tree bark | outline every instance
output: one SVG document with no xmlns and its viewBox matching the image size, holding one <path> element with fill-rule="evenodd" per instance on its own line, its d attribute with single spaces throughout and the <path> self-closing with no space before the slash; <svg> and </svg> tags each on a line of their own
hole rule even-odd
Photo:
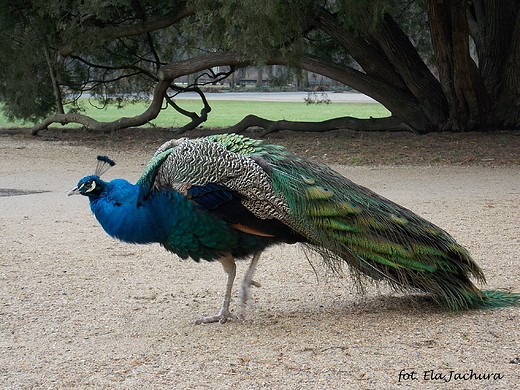
<svg viewBox="0 0 520 390">
<path fill-rule="evenodd" d="M 371 34 L 383 51 L 394 69 L 400 76 L 404 82 L 408 91 L 416 98 L 425 115 L 433 127 L 437 128 L 443 125 L 447 118 L 448 112 L 448 104 L 440 83 L 433 75 L 419 55 L 417 51 L 408 38 L 394 20 L 389 14 L 385 14 L 381 23 L 375 28 Z"/>
<path fill-rule="evenodd" d="M 439 75 L 443 90 L 448 102 L 449 112 L 449 119 L 444 125 L 443 130 L 460 131 L 480 130 L 488 123 L 491 111 L 491 100 L 486 90 L 477 68 L 469 53 L 469 30 L 466 12 L 468 0 L 426 0 L 428 16 L 433 44 L 436 56 Z"/>
<path fill-rule="evenodd" d="M 520 127 L 520 68 L 518 64 L 520 64 L 520 12 L 517 12 L 516 21 L 512 36 L 513 36 L 508 56 L 504 68 L 501 89 L 494 113 L 494 122 L 499 124 L 500 127 L 507 129 L 514 129 Z"/>
<path fill-rule="evenodd" d="M 489 95 L 495 100 L 499 98 L 501 91 L 501 87 L 507 60 L 511 53 L 513 37 L 517 36 L 515 31 L 516 17 L 520 8 L 520 3 L 516 0 L 495 0 L 491 1 L 483 0 L 473 0 L 470 4 L 467 14 L 470 35 L 474 40 L 477 52 L 479 70 Z"/>
</svg>

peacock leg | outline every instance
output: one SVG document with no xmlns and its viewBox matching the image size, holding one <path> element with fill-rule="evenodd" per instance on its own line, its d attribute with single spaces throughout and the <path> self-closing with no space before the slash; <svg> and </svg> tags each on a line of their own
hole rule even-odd
<svg viewBox="0 0 520 390">
<path fill-rule="evenodd" d="M 254 254 L 252 260 L 248 269 L 244 277 L 240 290 L 240 298 L 238 314 L 238 318 L 244 318 L 244 314 L 246 305 L 250 298 L 250 286 L 253 285 L 258 287 L 262 286 L 260 284 L 252 280 L 253 275 L 255 271 L 262 252 L 261 251 Z"/>
<path fill-rule="evenodd" d="M 208 323 L 218 322 L 222 324 L 226 322 L 228 318 L 237 318 L 229 312 L 229 307 L 231 299 L 231 294 L 232 288 L 236 274 L 236 266 L 234 258 L 231 254 L 227 254 L 219 259 L 228 277 L 227 280 L 226 289 L 223 303 L 219 314 L 212 316 L 201 317 L 201 318 L 195 321 L 195 324 Z"/>
</svg>

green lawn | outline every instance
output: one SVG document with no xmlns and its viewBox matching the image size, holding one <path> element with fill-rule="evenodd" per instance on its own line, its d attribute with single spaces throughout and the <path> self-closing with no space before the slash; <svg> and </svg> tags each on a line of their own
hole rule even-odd
<svg viewBox="0 0 520 390">
<path fill-rule="evenodd" d="M 385 117 L 391 113 L 378 103 L 339 103 L 308 105 L 304 102 L 267 102 L 245 101 L 231 101 L 218 100 L 210 102 L 212 110 L 208 116 L 208 120 L 204 123 L 204 127 L 227 127 L 236 123 L 250 113 L 271 120 L 312 121 L 319 121 L 344 116 L 353 116 L 358 118 Z M 111 107 L 104 109 L 96 109 L 85 99 L 83 103 L 86 110 L 86 114 L 99 121 L 111 121 L 121 117 L 131 117 L 141 113 L 148 107 L 143 103 L 129 105 L 122 109 Z M 188 122 L 188 118 L 170 108 L 162 112 L 151 124 L 161 127 L 180 127 Z M 199 100 L 177 100 L 177 104 L 188 111 L 199 112 L 202 106 Z M 20 122 L 8 122 L 6 118 L 0 115 L 0 127 L 21 126 L 31 126 Z"/>
</svg>

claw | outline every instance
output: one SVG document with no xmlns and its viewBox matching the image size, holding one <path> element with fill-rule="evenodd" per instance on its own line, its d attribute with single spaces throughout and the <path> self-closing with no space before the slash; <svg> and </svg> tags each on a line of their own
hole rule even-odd
<svg viewBox="0 0 520 390">
<path fill-rule="evenodd" d="M 233 314 L 229 312 L 229 310 L 222 309 L 219 313 L 219 314 L 212 316 L 208 316 L 202 317 L 195 321 L 196 326 L 197 325 L 205 323 L 212 323 L 219 322 L 220 324 L 224 324 L 229 319 L 237 319 L 237 317 Z"/>
</svg>

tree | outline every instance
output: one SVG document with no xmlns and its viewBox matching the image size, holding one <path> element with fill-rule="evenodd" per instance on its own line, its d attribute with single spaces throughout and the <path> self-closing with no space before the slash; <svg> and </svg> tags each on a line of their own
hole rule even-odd
<svg viewBox="0 0 520 390">
<path fill-rule="evenodd" d="M 5 112 L 10 119 L 16 118 L 34 122 L 56 108 L 51 79 L 48 77 L 49 67 L 54 65 L 51 55 L 46 49 L 45 40 L 41 37 L 46 35 L 45 26 L 41 25 L 34 29 L 25 27 L 33 25 L 34 21 L 30 15 L 21 13 L 14 2 L 0 3 L 0 22 L 3 30 L 0 36 L 0 76 L 0 98 L 3 103 Z"/>
<path fill-rule="evenodd" d="M 3 55 L 0 60 L 4 72 L 0 73 L 0 98 L 4 104 L 3 109 L 9 117 L 35 122 L 54 112 L 42 125 L 56 121 L 63 123 L 78 122 L 92 128 L 109 130 L 114 127 L 96 121 L 81 114 L 82 108 L 78 103 L 78 96 L 86 92 L 103 106 L 110 103 L 123 104 L 128 96 L 146 99 L 153 92 L 158 81 L 157 74 L 159 68 L 168 62 L 162 58 L 178 58 L 185 54 L 177 48 L 182 38 L 173 25 L 192 11 L 185 8 L 185 2 L 165 2 L 156 7 L 149 6 L 154 2 L 138 1 L 117 3 L 93 0 L 86 3 L 78 1 L 44 3 L 34 1 L 16 2 L 9 0 L 0 0 L 0 22 L 5 29 L 0 36 L 0 45 Z M 163 99 L 156 98 L 153 110 L 160 110 Z M 152 117 L 145 112 L 140 117 Z M 66 115 L 62 107 L 68 108 Z M 128 122 L 123 119 L 121 126 Z"/>
<path fill-rule="evenodd" d="M 36 12 L 29 6 L 21 13 L 46 22 L 47 47 L 62 62 L 70 61 L 67 67 L 57 67 L 56 78 L 62 90 L 69 87 L 65 73 L 87 85 L 92 85 L 92 74 L 118 72 L 123 79 L 141 77 L 143 84 L 130 83 L 144 90 L 154 86 L 154 97 L 149 108 L 138 117 L 121 119 L 112 123 L 100 123 L 78 115 L 55 114 L 34 129 L 34 133 L 54 122 L 78 121 L 96 129 L 114 129 L 143 124 L 157 116 L 166 98 L 170 105 L 176 103 L 167 94 L 179 92 L 174 82 L 180 77 L 220 66 L 228 66 L 230 70 L 251 65 L 279 65 L 308 70 L 334 79 L 372 97 L 384 105 L 393 115 L 388 118 L 363 120 L 346 118 L 319 124 L 321 131 L 342 126 L 362 130 L 408 129 L 415 132 L 491 130 L 520 127 L 520 61 L 520 3 L 516 0 L 372 0 L 322 1 L 310 0 L 242 0 L 140 1 L 108 3 L 95 0 L 87 4 L 71 1 L 63 8 L 40 4 Z M 257 124 L 275 131 L 282 128 L 311 131 L 317 126 L 311 123 L 271 123 L 260 118 L 246 117 L 233 131 Z M 201 122 L 210 109 L 206 101 L 201 114 L 193 116 Z M 106 88 L 108 79 L 98 78 L 98 86 Z M 0 97 L 4 100 L 10 96 L 4 88 L 0 88 Z M 52 77 L 48 77 L 49 89 L 52 90 Z M 83 72 L 71 71 L 72 65 Z M 9 84 L 2 80 L 0 87 Z"/>
</svg>

